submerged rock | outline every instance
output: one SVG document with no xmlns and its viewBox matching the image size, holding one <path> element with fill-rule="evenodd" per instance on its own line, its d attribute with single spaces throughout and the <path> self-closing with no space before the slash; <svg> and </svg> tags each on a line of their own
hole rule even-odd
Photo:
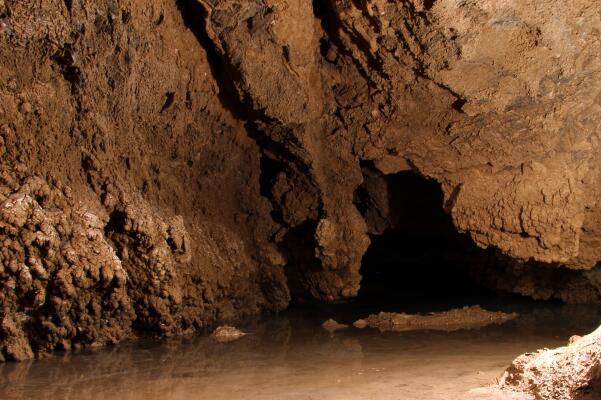
<svg viewBox="0 0 601 400">
<path fill-rule="evenodd" d="M 339 330 L 346 329 L 350 326 L 343 324 L 342 324 L 332 319 L 329 319 L 323 323 L 322 327 L 329 332 L 332 333 Z"/>
<path fill-rule="evenodd" d="M 367 321 L 363 319 L 356 320 L 353 324 L 354 327 L 359 329 L 363 329 L 367 327 L 368 325 Z"/>
<path fill-rule="evenodd" d="M 365 319 L 356 321 L 354 325 L 377 328 L 382 331 L 436 330 L 447 331 L 453 331 L 465 329 L 478 329 L 485 326 L 493 324 L 501 324 L 518 317 L 518 313 L 511 313 L 497 312 L 485 310 L 477 306 L 465 307 L 444 312 L 432 313 L 426 315 L 382 312 L 378 314 L 372 314 Z"/>
<path fill-rule="evenodd" d="M 574 340 L 570 339 L 570 345 L 554 349 L 546 349 L 524 354 L 515 359 L 511 365 L 505 372 L 500 382 L 501 389 L 508 392 L 518 392 L 534 396 L 536 399 L 559 400 L 572 400 L 597 399 L 601 398 L 601 327 L 592 333 Z"/>
<path fill-rule="evenodd" d="M 226 326 L 221 326 L 216 329 L 211 335 L 213 339 L 221 343 L 226 343 L 231 342 L 237 340 L 241 338 L 247 334 L 234 327 L 225 325 Z"/>
</svg>

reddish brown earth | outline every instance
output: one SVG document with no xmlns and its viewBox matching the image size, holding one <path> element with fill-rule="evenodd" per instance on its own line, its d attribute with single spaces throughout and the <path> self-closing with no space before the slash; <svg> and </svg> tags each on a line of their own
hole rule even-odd
<svg viewBox="0 0 601 400">
<path fill-rule="evenodd" d="M 166 0 L 32 1 L 0 0 L 0 353 L 4 359 L 23 359 L 59 348 L 103 345 L 143 334 L 166 336 L 202 329 L 216 323 L 286 307 L 291 297 L 329 301 L 356 296 L 359 288 L 361 259 L 370 243 L 368 233 L 389 223 L 386 186 L 375 184 L 367 189 L 378 211 L 362 215 L 355 204 L 356 190 L 365 181 L 365 164 L 384 176 L 410 169 L 441 184 L 445 208 L 457 230 L 468 233 L 477 245 L 497 253 L 490 265 L 502 272 L 476 268 L 475 274 L 496 287 L 542 298 L 558 297 L 571 302 L 599 302 L 599 276 L 593 268 L 601 258 L 601 210 L 599 204 L 599 123 L 601 115 L 601 18 L 596 1 L 473 1 L 227 0 Z M 563 283 L 552 277 L 558 270 L 567 277 Z"/>
</svg>

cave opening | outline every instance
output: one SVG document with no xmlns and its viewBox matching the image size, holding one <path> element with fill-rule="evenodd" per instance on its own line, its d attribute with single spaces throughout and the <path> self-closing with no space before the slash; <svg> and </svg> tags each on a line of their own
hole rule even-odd
<svg viewBox="0 0 601 400">
<path fill-rule="evenodd" d="M 364 183 L 356 190 L 355 203 L 367 223 L 371 244 L 363 258 L 361 270 L 362 279 L 360 292 L 355 302 L 367 307 L 411 312 L 442 311 L 452 308 L 479 304 L 493 306 L 499 300 L 508 296 L 491 290 L 473 277 L 470 263 L 479 263 L 486 251 L 478 248 L 468 235 L 457 231 L 450 215 L 443 209 L 444 197 L 440 184 L 412 170 L 401 171 L 395 174 L 384 175 L 371 165 L 363 165 Z"/>
</svg>

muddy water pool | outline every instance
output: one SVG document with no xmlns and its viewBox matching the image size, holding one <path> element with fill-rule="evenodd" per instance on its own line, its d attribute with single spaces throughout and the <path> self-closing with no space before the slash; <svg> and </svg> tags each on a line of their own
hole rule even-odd
<svg viewBox="0 0 601 400">
<path fill-rule="evenodd" d="M 220 344 L 202 335 L 157 342 L 143 340 L 95 351 L 56 354 L 46 359 L 29 362 L 0 365 L 0 399 L 66 399 L 112 399 L 135 400 L 170 399 L 248 399 L 318 400 L 389 399 L 508 399 L 488 388 L 517 355 L 540 348 L 563 346 L 571 335 L 588 333 L 601 323 L 601 311 L 598 307 L 580 306 L 565 306 L 547 303 L 495 301 L 482 305 L 490 309 L 520 312 L 520 318 L 503 325 L 450 333 L 426 331 L 422 332 L 382 333 L 373 329 L 358 330 L 354 328 L 331 334 L 320 328 L 320 323 L 332 316 L 347 324 L 371 311 L 366 308 L 345 305 L 326 308 L 298 308 L 282 314 L 244 323 L 239 326 L 250 334 L 236 342 Z M 437 311 L 449 306 L 446 300 L 444 305 L 422 305 L 409 311 Z"/>
</svg>

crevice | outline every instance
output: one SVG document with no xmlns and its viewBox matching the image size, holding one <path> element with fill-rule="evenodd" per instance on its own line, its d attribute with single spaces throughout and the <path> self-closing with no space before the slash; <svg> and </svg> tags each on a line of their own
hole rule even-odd
<svg viewBox="0 0 601 400">
<path fill-rule="evenodd" d="M 436 0 L 424 0 L 424 9 L 428 11 L 429 10 L 433 7 L 436 2 Z"/>
<path fill-rule="evenodd" d="M 445 201 L 444 208 L 445 212 L 449 214 L 450 215 L 456 203 L 462 187 L 461 183 L 454 188 L 446 202 Z"/>
<path fill-rule="evenodd" d="M 66 8 L 70 14 L 72 12 L 73 2 L 73 0 L 63 0 Z"/>
<path fill-rule="evenodd" d="M 253 111 L 250 105 L 240 100 L 237 94 L 238 91 L 234 83 L 242 80 L 239 71 L 226 61 L 226 57 L 219 54 L 213 42 L 209 36 L 206 29 L 208 14 L 200 2 L 196 0 L 177 0 L 176 4 L 183 18 L 184 24 L 195 36 L 198 42 L 205 51 L 207 55 L 207 60 L 213 77 L 219 88 L 218 96 L 222 106 L 231 113 L 236 119 L 244 121 L 258 120 L 265 118 L 261 114 Z"/>
<path fill-rule="evenodd" d="M 66 81 L 70 84 L 72 95 L 76 95 L 79 86 L 83 80 L 83 74 L 80 68 L 76 64 L 76 59 L 73 44 L 69 43 L 65 43 L 60 51 L 54 54 L 52 58 L 59 68 L 61 73 Z"/>
<path fill-rule="evenodd" d="M 422 65 L 419 70 L 415 70 L 416 75 L 421 78 L 429 81 L 433 83 L 438 87 L 451 94 L 455 99 L 451 105 L 452 108 L 460 113 L 465 113 L 462 109 L 467 102 L 468 101 L 464 97 L 447 85 L 444 84 L 435 80 L 426 74 L 425 70 Z"/>
<path fill-rule="evenodd" d="M 125 231 L 124 227 L 127 219 L 127 215 L 125 212 L 118 210 L 113 210 L 109 216 L 109 220 L 105 226 L 104 230 L 105 232 L 105 236 L 108 237 L 115 233 L 124 233 Z"/>
<path fill-rule="evenodd" d="M 165 95 L 165 101 L 162 107 L 160 112 L 161 114 L 165 112 L 167 110 L 174 104 L 175 98 L 175 93 L 173 92 L 167 92 Z"/>
<path fill-rule="evenodd" d="M 451 106 L 452 108 L 461 113 L 464 113 L 463 109 L 462 109 L 465 104 L 468 101 L 462 98 L 459 98 L 453 102 Z M 453 95 L 458 96 L 455 92 L 454 94 L 452 91 Z M 450 91 L 451 90 L 447 88 L 447 90 L 449 90 Z"/>
<path fill-rule="evenodd" d="M 317 243 L 314 234 L 316 230 L 318 221 L 313 220 L 307 220 L 301 224 L 288 230 L 279 248 L 283 253 L 288 261 L 285 267 L 285 272 L 289 289 L 291 295 L 292 305 L 316 302 L 317 294 L 308 292 L 307 288 L 311 286 L 307 281 L 307 277 L 312 273 L 320 270 L 320 263 L 316 256 L 315 250 Z"/>
<path fill-rule="evenodd" d="M 372 82 L 373 78 L 370 77 L 369 72 L 364 69 L 360 61 L 355 58 L 350 50 L 346 48 L 339 33 L 343 30 L 341 23 L 330 2 L 330 0 L 313 0 L 313 11 L 321 26 L 326 35 L 326 38 L 322 38 L 322 43 L 321 47 L 325 49 L 326 43 L 331 41 L 336 47 L 337 51 L 352 61 L 360 75 L 368 82 Z"/>
<path fill-rule="evenodd" d="M 279 172 L 283 170 L 283 164 L 277 160 L 270 157 L 265 154 L 262 154 L 260 162 L 260 168 L 261 172 L 260 179 L 260 192 L 263 197 L 270 199 L 272 195 L 272 191 L 275 180 Z"/>
<path fill-rule="evenodd" d="M 185 25 L 195 36 L 200 45 L 205 49 L 209 66 L 213 77 L 219 88 L 218 95 L 221 105 L 232 114 L 235 119 L 243 121 L 248 136 L 256 142 L 261 149 L 271 151 L 275 154 L 279 154 L 294 163 L 299 168 L 307 168 L 305 164 L 285 146 L 274 141 L 270 136 L 265 133 L 265 129 L 278 126 L 278 122 L 266 116 L 263 112 L 255 110 L 250 99 L 241 99 L 235 83 L 243 81 L 240 73 L 227 59 L 227 55 L 220 54 L 207 32 L 206 26 L 209 15 L 201 4 L 196 0 L 177 0 L 177 5 L 182 15 Z"/>
</svg>

